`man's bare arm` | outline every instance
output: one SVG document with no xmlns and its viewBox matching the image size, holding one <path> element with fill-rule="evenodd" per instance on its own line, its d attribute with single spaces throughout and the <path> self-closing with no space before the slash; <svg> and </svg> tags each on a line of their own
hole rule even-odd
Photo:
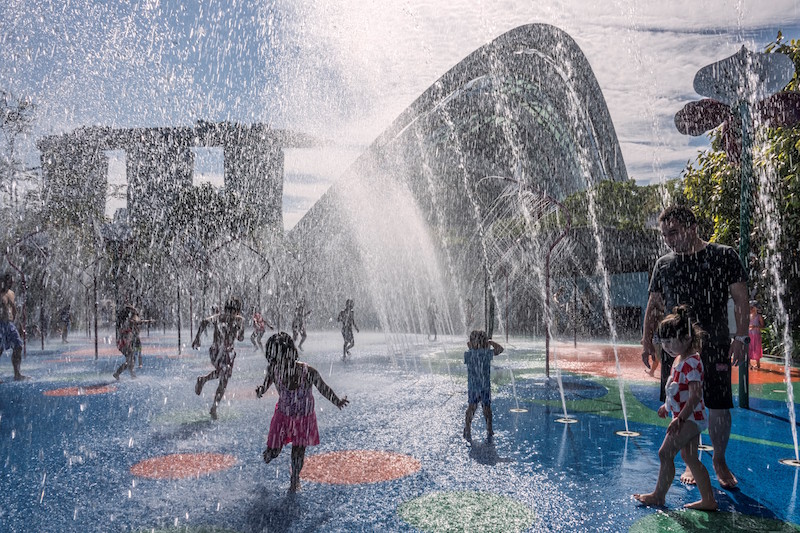
<svg viewBox="0 0 800 533">
<path fill-rule="evenodd" d="M 730 291 L 734 304 L 734 316 L 737 336 L 747 336 L 749 333 L 749 297 L 746 283 L 742 282 L 738 282 L 730 285 Z M 737 366 L 745 362 L 747 354 L 746 346 L 742 343 L 738 342 L 733 342 L 730 349 L 731 363 Z"/>
<path fill-rule="evenodd" d="M 651 292 L 649 296 L 645 314 L 643 329 L 643 336 L 641 342 L 643 347 L 642 358 L 643 362 L 647 368 L 650 368 L 650 357 L 657 353 L 653 344 L 653 335 L 657 326 L 657 317 L 664 314 L 664 301 L 661 293 L 657 292 Z"/>
</svg>

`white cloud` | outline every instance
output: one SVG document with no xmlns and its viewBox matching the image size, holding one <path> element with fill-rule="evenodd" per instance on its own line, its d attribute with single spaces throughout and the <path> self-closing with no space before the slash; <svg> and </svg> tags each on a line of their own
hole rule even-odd
<svg viewBox="0 0 800 533">
<path fill-rule="evenodd" d="M 41 132 L 59 132 L 87 124 L 119 126 L 189 124 L 197 119 L 263 122 L 328 138 L 343 146 L 367 146 L 421 93 L 472 51 L 521 24 L 545 23 L 557 26 L 573 37 L 588 58 L 605 96 L 631 176 L 643 182 L 675 177 L 685 162 L 697 153 L 697 140 L 679 135 L 672 124 L 674 113 L 695 97 L 691 81 L 700 67 L 735 53 L 742 44 L 758 51 L 782 29 L 788 37 L 800 37 L 800 0 L 681 0 L 659 1 L 625 0 L 351 0 L 299 2 L 292 0 L 234 3 L 222 10 L 206 9 L 201 15 L 177 0 L 138 2 L 76 0 L 67 7 L 55 0 L 12 1 L 0 6 L 0 80 L 17 93 L 32 95 L 38 101 Z M 309 185 L 308 175 L 317 175 L 320 183 L 330 183 L 355 155 L 306 155 L 287 166 L 286 193 L 298 207 L 321 194 L 319 185 Z M 287 224 L 303 214 L 299 210 L 285 213 Z"/>
</svg>

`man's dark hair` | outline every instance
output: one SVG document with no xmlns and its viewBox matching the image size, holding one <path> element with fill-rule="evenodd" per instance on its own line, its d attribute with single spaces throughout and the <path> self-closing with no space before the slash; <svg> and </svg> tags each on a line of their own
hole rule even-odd
<svg viewBox="0 0 800 533">
<path fill-rule="evenodd" d="M 688 206 L 674 204 L 663 210 L 659 217 L 659 223 L 674 221 L 688 227 L 697 224 L 697 219 L 694 213 Z"/>
<path fill-rule="evenodd" d="M 5 272 L 4 272 L 1 279 L 4 281 L 13 282 L 13 276 L 11 272 L 7 271 Z"/>
</svg>

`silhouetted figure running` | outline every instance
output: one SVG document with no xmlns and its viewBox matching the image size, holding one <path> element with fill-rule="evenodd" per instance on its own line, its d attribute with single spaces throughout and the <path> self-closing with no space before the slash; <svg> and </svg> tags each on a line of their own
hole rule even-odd
<svg viewBox="0 0 800 533">
<path fill-rule="evenodd" d="M 125 360 L 114 373 L 113 376 L 117 381 L 124 370 L 128 369 L 132 378 L 137 378 L 134 369 L 137 353 L 139 356 L 139 365 L 141 368 L 141 354 L 140 325 L 145 322 L 140 319 L 138 310 L 133 305 L 125 305 L 118 318 L 117 339 L 117 346 L 121 353 L 125 356 Z"/>
<path fill-rule="evenodd" d="M 235 348 L 235 340 L 244 341 L 244 320 L 240 313 L 242 304 L 238 298 L 231 298 L 226 304 L 223 312 L 209 317 L 202 320 L 192 344 L 192 348 L 197 349 L 200 345 L 200 336 L 210 324 L 214 327 L 213 341 L 209 349 L 210 359 L 215 369 L 205 376 L 198 377 L 195 386 L 195 393 L 199 396 L 206 381 L 219 378 L 219 383 L 210 412 L 212 419 L 217 420 L 217 407 L 224 394 L 227 383 L 231 376 L 236 355 Z"/>
<path fill-rule="evenodd" d="M 61 311 L 59 317 L 59 321 L 62 325 L 61 331 L 62 343 L 68 343 L 67 339 L 71 322 L 71 304 L 67 304 Z"/>
<path fill-rule="evenodd" d="M 300 337 L 300 341 L 297 345 L 298 350 L 302 350 L 302 346 L 307 337 L 306 328 L 306 320 L 311 313 L 311 310 L 306 310 L 305 307 L 306 303 L 304 298 L 298 302 L 296 306 L 292 324 L 292 337 L 294 342 L 297 343 L 298 336 Z"/>
<path fill-rule="evenodd" d="M 253 309 L 252 322 L 254 329 L 252 333 L 250 339 L 257 351 L 263 349 L 262 340 L 264 334 L 267 327 L 272 330 L 274 328 L 254 306 Z"/>
<path fill-rule="evenodd" d="M 428 319 L 429 327 L 428 340 L 436 341 L 437 337 L 437 331 L 436 326 L 438 311 L 435 301 L 431 298 L 428 308 Z"/>
<path fill-rule="evenodd" d="M 354 340 L 353 329 L 360 332 L 354 320 L 354 299 L 347 299 L 345 307 L 339 314 L 337 318 L 337 321 L 342 323 L 342 333 L 344 341 L 343 350 L 343 360 L 346 360 L 347 355 L 351 355 L 349 351 L 354 345 Z"/>
</svg>

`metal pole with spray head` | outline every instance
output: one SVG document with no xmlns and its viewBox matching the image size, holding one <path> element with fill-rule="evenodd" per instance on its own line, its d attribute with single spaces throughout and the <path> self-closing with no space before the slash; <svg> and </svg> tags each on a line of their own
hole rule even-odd
<svg viewBox="0 0 800 533">
<path fill-rule="evenodd" d="M 725 108 L 730 115 L 738 115 L 741 125 L 740 186 L 740 228 L 739 257 L 746 272 L 748 268 L 753 166 L 753 129 L 752 107 L 759 102 L 783 90 L 796 73 L 794 63 L 790 57 L 782 54 L 752 53 L 743 46 L 738 52 L 727 58 L 701 68 L 695 76 L 693 85 L 697 93 L 717 101 L 717 105 Z M 684 129 L 694 135 L 698 125 L 707 126 L 716 120 L 710 121 L 701 112 L 686 116 L 676 115 L 676 124 L 679 130 Z M 749 380 L 747 354 L 745 354 L 745 361 L 739 365 L 739 406 L 749 409 Z"/>
</svg>

